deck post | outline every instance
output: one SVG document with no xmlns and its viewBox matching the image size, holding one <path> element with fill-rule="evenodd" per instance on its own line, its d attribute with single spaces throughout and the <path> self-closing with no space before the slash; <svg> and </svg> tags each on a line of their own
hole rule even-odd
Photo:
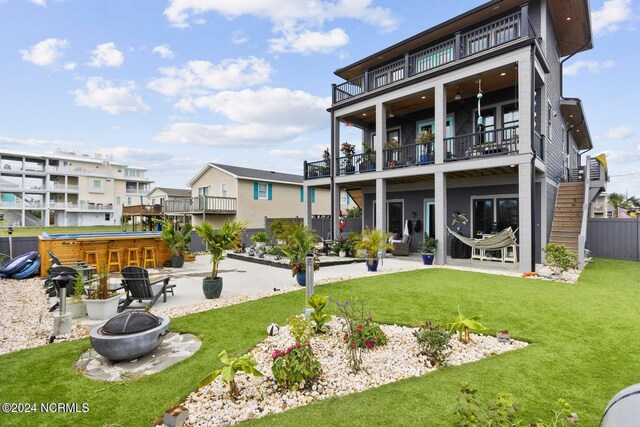
<svg viewBox="0 0 640 427">
<path fill-rule="evenodd" d="M 303 218 L 304 222 L 303 221 L 304 226 L 312 227 L 312 202 L 311 198 L 312 188 L 307 185 L 303 185 L 304 203 L 304 214 Z"/>
<path fill-rule="evenodd" d="M 376 178 L 376 205 L 374 223 L 374 228 L 384 230 L 386 231 L 387 218 L 386 217 L 386 180 L 382 178 Z"/>
<path fill-rule="evenodd" d="M 384 163 L 385 161 L 383 148 L 386 141 L 386 105 L 380 102 L 376 104 L 376 133 L 374 141 L 374 150 L 376 154 L 376 171 L 382 171 L 384 168 Z"/>
<path fill-rule="evenodd" d="M 435 213 L 435 236 L 438 241 L 437 250 L 435 256 L 435 263 L 438 265 L 442 265 L 446 264 L 447 256 L 447 233 L 446 229 L 447 225 L 447 177 L 445 173 L 441 172 L 437 172 L 434 177 Z M 429 225 L 425 224 L 425 231 Z"/>
<path fill-rule="evenodd" d="M 460 59 L 461 55 L 461 34 L 459 31 L 455 33 L 454 46 L 454 61 L 456 61 Z"/>
<path fill-rule="evenodd" d="M 532 264 L 532 248 L 534 237 L 532 234 L 532 213 L 534 210 L 531 199 L 532 178 L 531 167 L 531 163 L 527 161 L 518 165 L 519 194 L 518 192 L 519 220 L 518 224 L 519 230 L 519 256 L 520 272 L 525 273 L 530 271 Z"/>
<path fill-rule="evenodd" d="M 435 137 L 435 163 L 440 164 L 444 162 L 445 156 L 445 152 L 444 141 L 446 125 L 446 97 L 444 85 L 438 84 L 435 88 L 435 115 L 434 113 L 435 121 L 434 125 Z"/>
</svg>

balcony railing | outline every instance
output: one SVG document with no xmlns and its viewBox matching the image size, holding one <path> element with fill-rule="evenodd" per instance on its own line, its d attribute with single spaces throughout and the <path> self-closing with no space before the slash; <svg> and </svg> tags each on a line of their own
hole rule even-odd
<svg viewBox="0 0 640 427">
<path fill-rule="evenodd" d="M 541 135 L 536 132 L 534 132 L 534 140 L 533 138 L 534 147 L 536 155 L 539 159 L 544 161 L 544 155 L 545 139 L 544 135 Z"/>
<path fill-rule="evenodd" d="M 504 128 L 445 138 L 444 142 L 446 149 L 445 161 L 452 161 L 504 155 L 518 152 L 519 146 L 518 126 Z"/>
<path fill-rule="evenodd" d="M 521 10 L 485 25 L 463 33 L 457 33 L 454 37 L 415 53 L 409 54 L 393 62 L 366 72 L 362 75 L 341 84 L 333 85 L 333 104 L 361 95 L 365 93 L 437 68 L 441 66 L 479 53 L 529 34 L 527 25 L 524 32 L 521 23 L 528 21 L 528 16 Z"/>
<path fill-rule="evenodd" d="M 415 166 L 431 164 L 435 162 L 434 149 L 434 142 L 428 142 L 426 143 L 421 143 L 405 145 L 398 147 L 384 149 L 383 153 L 384 157 L 384 169 L 389 169 L 401 167 Z"/>
<path fill-rule="evenodd" d="M 376 159 L 375 152 L 368 153 L 362 153 L 351 156 L 339 157 L 339 176 L 375 171 L 376 165 Z"/>
<path fill-rule="evenodd" d="M 164 203 L 163 209 L 165 213 L 202 213 L 225 214 L 235 214 L 237 210 L 237 198 L 225 197 L 201 196 L 187 199 L 167 200 Z"/>
<path fill-rule="evenodd" d="M 310 179 L 326 177 L 330 177 L 330 161 L 322 160 L 321 161 L 309 162 L 304 162 L 303 168 L 304 174 L 304 179 Z"/>
</svg>

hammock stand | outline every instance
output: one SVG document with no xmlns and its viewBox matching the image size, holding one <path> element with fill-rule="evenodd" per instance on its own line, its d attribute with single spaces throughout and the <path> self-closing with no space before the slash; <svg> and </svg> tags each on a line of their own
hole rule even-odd
<svg viewBox="0 0 640 427">
<path fill-rule="evenodd" d="M 479 259 L 484 260 L 486 251 L 499 250 L 503 251 L 502 261 L 505 261 L 504 250 L 510 246 L 515 246 L 516 244 L 515 232 L 509 227 L 497 234 L 483 239 L 476 239 L 463 236 L 447 227 L 449 233 L 467 245 L 474 249 L 479 249 Z M 515 261 L 515 249 L 513 256 Z"/>
</svg>

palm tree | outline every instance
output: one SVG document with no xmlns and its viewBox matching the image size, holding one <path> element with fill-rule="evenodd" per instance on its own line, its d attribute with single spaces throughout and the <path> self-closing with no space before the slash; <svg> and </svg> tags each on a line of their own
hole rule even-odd
<svg viewBox="0 0 640 427">
<path fill-rule="evenodd" d="M 613 193 L 609 194 L 608 198 L 608 202 L 613 206 L 613 217 L 616 218 L 618 217 L 618 210 L 619 208 L 623 203 L 625 199 L 623 195 L 619 193 Z"/>
</svg>

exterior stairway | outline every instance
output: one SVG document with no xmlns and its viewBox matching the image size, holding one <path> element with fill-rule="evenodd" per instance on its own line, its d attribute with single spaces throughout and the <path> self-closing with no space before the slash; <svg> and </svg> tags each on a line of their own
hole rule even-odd
<svg viewBox="0 0 640 427">
<path fill-rule="evenodd" d="M 579 242 L 583 213 L 585 182 L 568 182 L 560 184 L 556 198 L 556 202 L 549 243 L 563 244 L 569 252 L 578 253 Z"/>
</svg>

